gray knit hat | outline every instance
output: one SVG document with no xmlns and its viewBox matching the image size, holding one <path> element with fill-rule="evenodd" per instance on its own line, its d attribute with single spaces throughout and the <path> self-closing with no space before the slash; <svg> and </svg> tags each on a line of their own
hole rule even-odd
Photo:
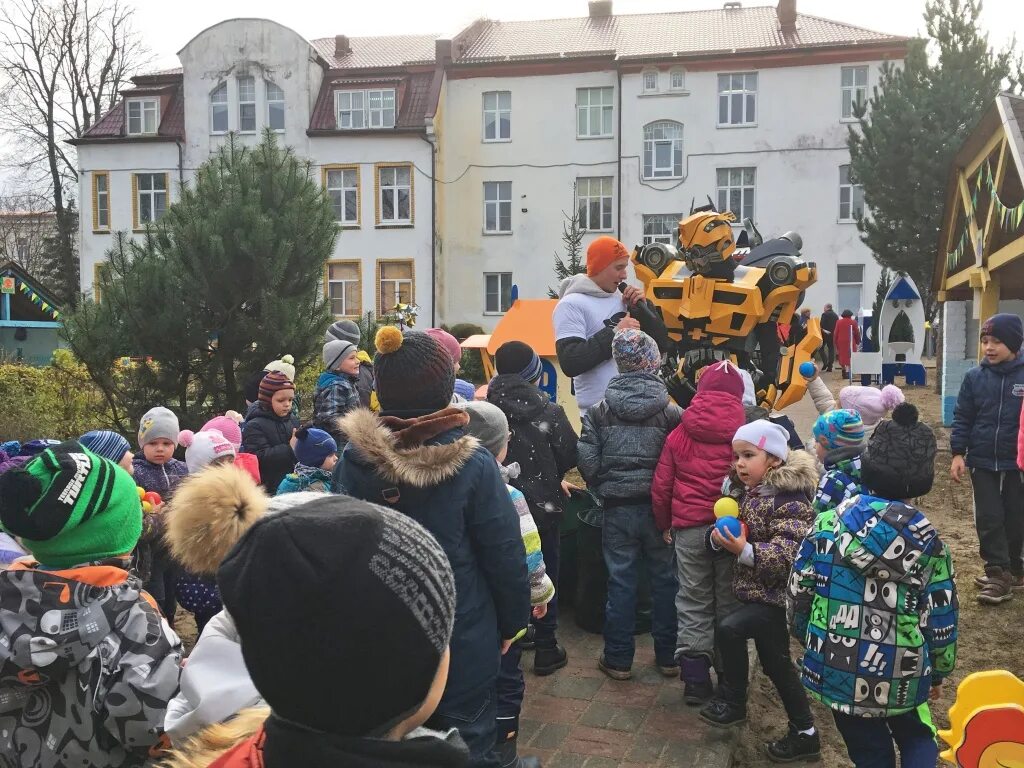
<svg viewBox="0 0 1024 768">
<path fill-rule="evenodd" d="M 327 342 L 334 340 L 339 340 L 348 341 L 358 346 L 361 340 L 361 332 L 359 327 L 354 321 L 345 319 L 335 322 L 325 331 L 324 341 Z"/>
<path fill-rule="evenodd" d="M 138 436 L 138 441 L 140 448 L 157 439 L 168 439 L 177 446 L 179 439 L 180 430 L 177 416 L 167 408 L 158 406 L 151 409 L 144 415 L 140 421 Z"/>
<path fill-rule="evenodd" d="M 510 433 L 507 417 L 499 407 L 487 401 L 472 401 L 457 404 L 456 407 L 466 411 L 470 418 L 470 422 L 465 429 L 466 433 L 477 438 L 480 442 L 492 455 L 497 456 L 508 442 Z"/>
<path fill-rule="evenodd" d="M 332 371 L 343 361 L 350 355 L 358 353 L 358 347 L 350 341 L 338 339 L 328 341 L 323 345 L 322 356 L 325 370 Z"/>
</svg>

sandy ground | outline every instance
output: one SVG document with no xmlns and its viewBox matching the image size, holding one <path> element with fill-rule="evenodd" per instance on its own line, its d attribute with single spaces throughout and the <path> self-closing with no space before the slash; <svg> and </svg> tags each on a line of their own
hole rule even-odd
<svg viewBox="0 0 1024 768">
<path fill-rule="evenodd" d="M 941 426 L 940 398 L 930 386 L 905 389 L 907 399 L 918 407 L 922 419 L 935 429 L 938 442 L 935 481 L 932 491 L 919 503 L 952 549 L 960 603 L 958 658 L 956 671 L 946 683 L 941 700 L 932 706 L 933 719 L 941 729 L 948 726 L 948 710 L 955 698 L 957 684 L 971 672 L 992 669 L 1006 669 L 1024 679 L 1024 656 L 1015 644 L 1021 641 L 1020 629 L 1024 619 L 1024 593 L 1018 593 L 1014 600 L 997 607 L 984 607 L 976 601 L 975 577 L 983 574 L 973 522 L 972 495 L 969 481 L 959 486 L 950 479 L 949 430 Z M 785 717 L 773 686 L 757 668 L 748 704 L 749 718 L 737 757 L 737 765 L 747 767 L 772 765 L 765 755 L 763 743 L 782 734 Z M 823 763 L 829 766 L 850 765 L 843 743 L 826 708 L 811 702 L 823 740 Z M 797 422 L 802 438 L 811 439 L 805 418 Z M 825 373 L 827 382 L 836 393 L 842 383 Z M 794 643 L 794 659 L 798 659 L 799 645 Z"/>
</svg>

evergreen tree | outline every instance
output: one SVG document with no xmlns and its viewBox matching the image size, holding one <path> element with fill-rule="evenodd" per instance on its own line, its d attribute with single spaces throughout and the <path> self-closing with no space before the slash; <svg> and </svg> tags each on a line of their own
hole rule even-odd
<svg viewBox="0 0 1024 768">
<path fill-rule="evenodd" d="M 876 285 L 876 295 L 872 307 L 872 323 L 871 338 L 876 350 L 880 350 L 880 345 L 877 336 L 877 329 L 881 311 L 886 296 L 893 282 L 893 274 L 884 266 L 880 273 L 879 279 Z"/>
<path fill-rule="evenodd" d="M 571 213 L 563 212 L 563 231 L 561 238 L 565 255 L 564 259 L 556 252 L 554 256 L 554 269 L 558 283 L 571 276 L 586 273 L 586 268 L 583 258 L 582 241 L 586 231 L 582 226 L 579 212 L 574 205 Z M 550 298 L 559 298 L 557 288 L 548 288 L 548 294 Z"/>
<path fill-rule="evenodd" d="M 936 306 L 931 287 L 939 231 L 942 221 L 947 180 L 954 153 L 1005 82 L 1016 85 L 1018 78 L 1010 79 L 1012 66 L 1011 50 L 993 51 L 978 27 L 981 0 L 928 0 L 924 14 L 929 41 L 912 41 L 902 67 L 884 63 L 879 83 L 867 104 L 857 105 L 858 124 L 850 128 L 848 140 L 853 180 L 863 186 L 867 215 L 857 222 L 862 238 L 879 263 L 899 273 L 909 274 L 920 289 L 927 319 L 933 318 Z"/>
<path fill-rule="evenodd" d="M 232 138 L 198 170 L 194 183 L 181 191 L 180 199 L 137 242 L 118 232 L 99 281 L 100 303 L 88 302 L 66 318 L 65 333 L 69 346 L 102 390 L 121 428 L 131 430 L 139 415 L 156 403 L 173 407 L 187 424 L 199 423 L 207 414 L 244 406 L 241 378 L 284 354 L 292 354 L 300 365 L 310 361 L 320 348 L 330 315 L 320 287 L 324 266 L 333 249 L 336 228 L 330 203 L 319 185 L 313 181 L 310 164 L 277 145 L 274 135 L 268 131 L 258 146 L 248 149 Z M 153 361 L 117 367 L 115 361 L 124 358 Z"/>
</svg>

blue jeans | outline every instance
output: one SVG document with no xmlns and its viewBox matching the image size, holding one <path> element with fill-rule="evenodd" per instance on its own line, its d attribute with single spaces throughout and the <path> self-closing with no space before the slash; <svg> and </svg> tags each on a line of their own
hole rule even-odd
<svg viewBox="0 0 1024 768">
<path fill-rule="evenodd" d="M 496 698 L 493 687 L 481 694 L 469 695 L 458 701 L 442 701 L 441 705 L 427 723 L 428 727 L 443 731 L 455 727 L 470 750 L 470 768 L 499 768 L 500 762 L 495 751 L 496 721 Z"/>
<path fill-rule="evenodd" d="M 677 624 L 675 601 L 677 585 L 672 546 L 665 543 L 655 525 L 650 505 L 633 505 L 605 508 L 603 529 L 603 553 L 608 573 L 608 591 L 604 629 L 604 660 L 613 667 L 627 670 L 631 667 L 635 650 L 634 632 L 636 615 L 639 569 L 644 562 L 649 572 L 652 602 L 652 627 L 657 663 L 664 666 L 674 665 Z"/>
<path fill-rule="evenodd" d="M 917 709 L 903 714 L 886 718 L 870 718 L 853 716 L 833 711 L 834 720 L 845 742 L 849 757 L 857 768 L 896 768 L 896 759 L 894 744 L 899 749 L 901 768 L 935 768 L 939 753 L 930 719 L 926 723 Z"/>
<path fill-rule="evenodd" d="M 539 648 L 554 648 L 557 644 L 556 634 L 558 622 L 558 586 L 560 555 L 560 517 L 553 515 L 546 515 L 543 519 L 537 520 L 542 553 L 547 574 L 555 586 L 555 594 L 547 606 L 547 613 L 542 619 L 532 619 L 535 629 L 535 646 Z"/>
</svg>

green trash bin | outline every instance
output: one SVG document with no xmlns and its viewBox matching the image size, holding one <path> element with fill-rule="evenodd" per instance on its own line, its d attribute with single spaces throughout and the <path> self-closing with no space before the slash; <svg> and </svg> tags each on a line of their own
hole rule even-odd
<svg viewBox="0 0 1024 768">
<path fill-rule="evenodd" d="M 577 625 L 586 631 L 597 634 L 602 633 L 607 599 L 607 587 L 608 575 L 603 556 L 602 543 L 603 522 L 605 513 L 598 499 L 587 491 L 591 504 L 577 513 L 576 581 L 574 596 L 574 616 Z M 637 618 L 634 633 L 641 634 L 651 631 L 651 604 L 649 578 L 645 568 L 641 567 L 638 580 Z"/>
</svg>

